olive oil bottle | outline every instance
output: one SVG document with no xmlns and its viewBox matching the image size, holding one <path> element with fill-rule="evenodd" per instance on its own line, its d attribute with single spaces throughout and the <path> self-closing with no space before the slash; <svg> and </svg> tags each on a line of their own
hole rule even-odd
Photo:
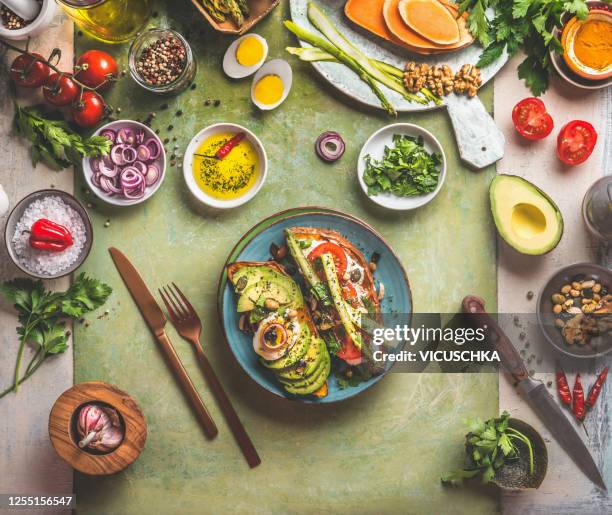
<svg viewBox="0 0 612 515">
<path fill-rule="evenodd" d="M 82 30 L 97 39 L 107 43 L 121 43 L 132 39 L 146 24 L 151 14 L 152 8 L 152 0 L 57 0 L 66 12 Z"/>
</svg>

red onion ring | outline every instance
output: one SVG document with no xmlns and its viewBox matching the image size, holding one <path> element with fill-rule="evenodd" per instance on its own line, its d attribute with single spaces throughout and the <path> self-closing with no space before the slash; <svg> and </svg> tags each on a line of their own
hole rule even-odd
<svg viewBox="0 0 612 515">
<path fill-rule="evenodd" d="M 328 131 L 321 134 L 317 139 L 315 143 L 315 150 L 318 156 L 323 160 L 327 162 L 334 162 L 341 158 L 345 151 L 345 143 L 340 134 L 333 131 Z"/>
<path fill-rule="evenodd" d="M 161 146 L 159 142 L 156 138 L 150 138 L 143 144 L 148 147 L 150 151 L 150 157 L 149 159 L 153 160 L 158 158 L 161 153 Z"/>
<path fill-rule="evenodd" d="M 103 177 L 100 177 L 100 185 L 101 189 L 107 193 L 118 193 L 116 194 L 122 193 L 122 190 L 116 187 L 112 179 L 109 178 L 105 176 L 101 176 Z"/>
<path fill-rule="evenodd" d="M 147 171 L 148 167 L 146 163 L 142 162 L 143 161 L 136 160 L 131 166 L 137 169 L 139 173 L 140 173 L 144 176 L 146 176 Z"/>
<path fill-rule="evenodd" d="M 100 136 L 106 137 L 108 139 L 113 143 L 115 143 L 116 138 L 116 134 L 114 130 L 109 129 L 105 129 L 100 132 Z"/>
<path fill-rule="evenodd" d="M 126 163 L 130 164 L 134 162 L 137 158 L 137 153 L 135 149 L 131 147 L 128 146 L 122 149 L 122 156 L 125 162 Z"/>
<path fill-rule="evenodd" d="M 116 145 L 111 149 L 110 156 L 111 159 L 114 164 L 117 165 L 121 166 L 126 164 L 123 155 L 123 151 L 125 147 L 124 145 Z"/>
<path fill-rule="evenodd" d="M 133 130 L 127 127 L 122 127 L 117 133 L 116 142 L 124 144 L 133 145 L 135 142 L 135 135 Z"/>
<path fill-rule="evenodd" d="M 136 150 L 138 160 L 145 161 L 145 162 L 150 160 L 151 158 L 151 151 L 148 146 L 144 145 L 139 145 Z"/>
<path fill-rule="evenodd" d="M 159 168 L 156 165 L 152 164 L 148 166 L 146 173 L 144 177 L 146 186 L 151 186 L 155 184 L 158 180 L 160 176 Z"/>
</svg>

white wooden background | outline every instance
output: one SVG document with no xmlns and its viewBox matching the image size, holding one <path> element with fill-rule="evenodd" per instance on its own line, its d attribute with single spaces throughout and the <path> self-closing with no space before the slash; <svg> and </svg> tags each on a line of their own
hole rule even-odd
<svg viewBox="0 0 612 515">
<path fill-rule="evenodd" d="M 525 295 L 529 289 L 536 292 L 554 270 L 569 263 L 592 259 L 593 244 L 585 235 L 579 208 L 584 192 L 610 165 L 610 145 L 605 133 L 610 134 L 610 92 L 586 93 L 561 87 L 557 81 L 544 98 L 558 128 L 567 121 L 577 118 L 590 120 L 601 136 L 595 154 L 584 166 L 569 170 L 562 167 L 555 156 L 555 132 L 545 141 L 527 144 L 516 136 L 511 123 L 510 112 L 515 103 L 529 94 L 516 77 L 517 60 L 508 64 L 495 81 L 495 120 L 507 137 L 506 157 L 498 164 L 498 172 L 518 174 L 531 180 L 548 192 L 562 208 L 565 220 L 565 233 L 559 248 L 543 258 L 523 258 L 500 244 L 499 257 L 498 301 L 500 312 L 524 312 L 535 307 L 535 299 L 528 304 Z M 73 381 L 72 354 L 70 349 L 67 353 L 47 363 L 26 383 L 17 396 L 10 395 L 0 401 L 0 493 L 72 493 L 72 472 L 55 454 L 49 443 L 47 432 L 47 419 L 52 403 Z M 590 484 L 556 445 L 551 442 L 549 472 L 546 480 L 538 491 L 518 495 L 507 494 L 501 499 L 504 513 L 571 513 L 569 506 L 580 507 L 580 513 L 611 513 L 610 503 L 593 492 Z M 4 77 L 0 87 L 2 114 L 0 118 L 0 152 L 3 162 L 0 172 L 0 182 L 13 202 L 32 191 L 53 185 L 67 191 L 73 191 L 72 172 L 55 173 L 40 165 L 33 170 L 24 143 L 10 134 L 12 108 Z M 11 382 L 16 349 L 15 320 L 11 307 L 0 303 L 0 387 Z M 35 43 L 36 48 L 47 50 L 56 45 L 62 46 L 64 63 L 72 60 L 72 27 L 69 22 L 59 23 Z M 502 379 L 500 383 L 500 406 L 541 428 L 537 418 L 517 396 L 509 382 Z M 0 280 L 18 275 L 5 253 L 4 246 L 0 244 Z M 53 286 L 65 287 L 68 281 L 62 280 Z M 4 221 L 2 217 L 0 227 L 3 233 Z M 609 147 L 604 158 L 606 142 Z"/>
</svg>

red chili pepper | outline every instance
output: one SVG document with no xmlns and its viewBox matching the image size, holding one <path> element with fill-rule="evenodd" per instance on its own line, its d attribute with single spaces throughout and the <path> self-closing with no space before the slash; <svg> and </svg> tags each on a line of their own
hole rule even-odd
<svg viewBox="0 0 612 515">
<path fill-rule="evenodd" d="M 595 382 L 589 391 L 587 397 L 586 404 L 588 408 L 593 408 L 600 394 L 602 386 L 605 381 L 608 374 L 609 367 L 608 369 L 607 365 L 601 372 L 598 376 Z"/>
<path fill-rule="evenodd" d="M 246 135 L 244 132 L 239 132 L 228 141 L 216 152 L 215 157 L 220 160 L 224 159 L 230 152 L 236 146 L 243 140 Z"/>
<path fill-rule="evenodd" d="M 586 413 L 584 394 L 583 387 L 580 380 L 580 374 L 577 374 L 573 390 L 573 397 L 572 410 L 575 416 L 579 421 L 583 421 L 585 417 Z"/>
<path fill-rule="evenodd" d="M 32 226 L 30 232 L 29 244 L 32 248 L 57 252 L 63 251 L 74 243 L 71 235 L 67 228 L 50 220 L 42 218 L 36 221 Z"/>
<path fill-rule="evenodd" d="M 563 404 L 570 406 L 572 402 L 572 399 L 568 383 L 566 376 L 564 372 L 561 368 L 557 368 L 556 375 L 557 388 L 559 396 Z"/>
</svg>

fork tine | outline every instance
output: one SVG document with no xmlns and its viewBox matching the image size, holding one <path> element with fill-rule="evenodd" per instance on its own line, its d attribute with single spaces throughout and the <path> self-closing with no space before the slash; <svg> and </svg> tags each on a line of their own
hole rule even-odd
<svg viewBox="0 0 612 515">
<path fill-rule="evenodd" d="M 174 309 L 175 314 L 178 322 L 179 322 L 185 318 L 184 310 L 182 308 L 180 304 L 176 302 L 176 297 L 174 293 L 169 285 L 162 287 L 166 295 Z"/>
<path fill-rule="evenodd" d="M 160 289 L 158 289 L 158 291 L 166 307 L 166 309 L 173 323 L 175 324 L 178 322 L 178 318 L 174 310 L 170 305 L 168 300 L 164 292 Z"/>
<path fill-rule="evenodd" d="M 178 305 L 177 310 L 181 319 L 187 318 L 190 316 L 188 311 L 186 307 L 182 303 L 178 297 L 176 293 L 170 285 L 168 285 L 168 290 L 171 296 L 171 300 L 176 307 Z"/>
<path fill-rule="evenodd" d="M 187 308 L 190 315 L 195 316 L 197 316 L 196 311 L 177 285 L 173 282 L 172 283 L 172 284 L 176 290 L 176 291 L 183 301 Z"/>
</svg>

